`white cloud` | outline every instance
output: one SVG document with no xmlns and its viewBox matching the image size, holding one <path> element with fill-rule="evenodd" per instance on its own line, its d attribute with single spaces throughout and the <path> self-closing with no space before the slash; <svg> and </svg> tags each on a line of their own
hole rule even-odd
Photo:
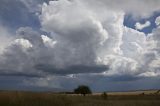
<svg viewBox="0 0 160 106">
<path fill-rule="evenodd" d="M 62 55 L 72 54 L 72 56 L 67 58 L 56 58 L 61 56 L 57 49 L 64 50 L 64 48 L 55 49 L 56 53 L 55 55 L 56 59 L 55 58 L 56 63 L 62 66 L 69 64 L 69 65 L 84 64 L 90 65 L 95 64 L 102 64 L 109 65 L 111 69 L 110 69 L 109 73 L 114 73 L 118 74 L 123 73 L 134 74 L 139 70 L 137 70 L 140 65 L 137 65 L 139 60 L 138 56 L 142 55 L 145 45 L 145 41 L 146 37 L 145 34 L 129 28 L 123 26 L 124 12 L 120 11 L 114 11 L 110 10 L 105 7 L 100 8 L 96 9 L 91 6 L 89 6 L 82 2 L 78 1 L 65 1 L 61 0 L 61 1 L 54 3 L 54 1 L 49 3 L 49 5 L 45 4 L 42 7 L 42 13 L 41 17 L 43 29 L 57 35 L 57 39 L 59 43 L 59 45 L 63 47 L 67 47 L 69 51 L 64 51 Z M 101 62 L 97 62 L 97 56 Z M 106 10 L 104 13 L 98 11 L 103 11 Z M 81 45 L 83 48 L 78 47 Z M 85 43 L 85 42 L 87 42 L 87 47 Z"/>
<path fill-rule="evenodd" d="M 138 22 L 135 24 L 135 28 L 138 30 L 143 30 L 145 28 L 150 26 L 152 24 L 148 21 L 147 21 L 143 24 L 142 24 Z"/>
<path fill-rule="evenodd" d="M 47 36 L 45 35 L 41 35 L 41 37 L 43 41 L 43 42 L 46 46 L 53 47 L 54 47 L 54 46 L 57 42 L 53 40 Z"/>
<path fill-rule="evenodd" d="M 159 49 L 160 44 L 159 41 L 160 43 L 159 33 L 160 29 L 159 27 L 155 29 L 154 29 L 151 34 L 150 34 L 147 36 L 146 49 L 143 53 L 141 57 L 140 58 L 141 62 L 140 60 L 141 66 L 139 70 L 141 70 L 141 74 L 139 75 L 143 74 L 141 75 L 152 76 L 150 77 L 154 76 L 158 76 L 160 75 L 159 72 L 160 67 L 158 66 L 160 62 L 160 47 Z"/>
<path fill-rule="evenodd" d="M 155 22 L 158 27 L 160 24 L 160 16 L 156 18 Z"/>
<path fill-rule="evenodd" d="M 19 47 L 19 44 L 22 48 L 27 49 L 32 47 L 32 45 L 28 40 L 24 39 L 20 38 L 22 39 L 16 39 L 13 44 L 14 45 L 18 45 Z"/>
<path fill-rule="evenodd" d="M 105 57 L 101 58 L 99 62 L 110 66 L 110 70 L 107 71 L 103 74 L 107 76 L 118 75 L 136 75 L 137 71 L 138 63 L 137 61 L 131 58 L 123 57 L 125 56 L 110 55 L 106 55 Z"/>
<path fill-rule="evenodd" d="M 151 72 L 145 72 L 147 73 L 143 73 L 138 76 L 142 77 L 155 77 L 159 75 L 159 73 Z"/>
<path fill-rule="evenodd" d="M 138 60 L 138 56 L 140 56 L 143 52 L 144 51 L 146 46 L 145 47 L 146 39 L 146 35 L 142 32 L 137 31 L 133 29 L 126 27 L 124 27 L 123 40 L 122 38 L 123 44 L 122 43 L 121 48 L 123 52 L 123 54 L 124 56 L 136 59 L 137 58 Z"/>
<path fill-rule="evenodd" d="M 50 4 L 44 4 L 42 7 L 42 13 L 41 18 L 42 24 L 42 28 L 47 31 L 52 33 L 52 35 L 59 43 L 58 45 L 62 48 L 58 48 L 55 52 L 57 52 L 55 56 L 58 62 L 61 61 L 61 64 L 65 65 L 70 64 L 70 65 L 83 64 L 90 65 L 95 64 L 96 59 L 96 55 L 98 55 L 102 53 L 121 53 L 120 48 L 123 31 L 123 25 L 124 13 L 120 11 L 119 12 L 115 12 L 111 10 L 104 11 L 103 13 L 98 11 L 103 11 L 104 8 L 102 8 L 96 9 L 91 7 L 87 7 L 83 2 L 79 1 L 71 1 L 62 0 L 58 1 L 52 1 L 48 3 Z M 67 59 L 66 57 L 62 59 L 60 55 L 59 50 L 65 54 L 62 55 L 68 55 Z M 67 48 L 67 51 L 63 48 Z M 105 47 L 108 50 L 104 50 Z M 55 35 L 56 32 L 56 37 Z"/>
</svg>

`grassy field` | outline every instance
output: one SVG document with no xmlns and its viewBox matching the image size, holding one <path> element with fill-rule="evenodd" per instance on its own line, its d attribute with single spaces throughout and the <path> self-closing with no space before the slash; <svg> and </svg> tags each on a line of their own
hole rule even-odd
<svg viewBox="0 0 160 106">
<path fill-rule="evenodd" d="M 131 95 L 128 91 L 128 96 L 126 91 L 124 94 L 123 92 L 117 94 L 112 92 L 113 93 L 108 93 L 108 94 L 107 98 L 104 98 L 100 93 L 92 95 L 88 95 L 84 97 L 80 95 L 59 94 L 49 93 L 44 93 L 26 92 L 19 92 L 13 91 L 15 92 L 7 91 L 0 91 L 0 106 L 160 106 L 160 95 L 156 95 L 153 93 L 152 92 L 144 94 L 138 93 L 136 91 L 134 95 L 132 91 Z"/>
</svg>

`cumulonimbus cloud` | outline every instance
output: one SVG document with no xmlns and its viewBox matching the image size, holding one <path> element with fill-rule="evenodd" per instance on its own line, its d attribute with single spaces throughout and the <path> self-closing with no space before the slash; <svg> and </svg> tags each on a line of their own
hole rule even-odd
<svg viewBox="0 0 160 106">
<path fill-rule="evenodd" d="M 115 0 L 112 1 L 110 0 L 93 1 L 89 0 L 88 1 L 82 0 L 60 0 L 58 1 L 50 1 L 49 4 L 45 3 L 42 6 L 42 10 L 40 16 L 39 16 L 42 28 L 41 29 L 49 33 L 49 35 L 42 35 L 31 28 L 27 27 L 22 27 L 17 30 L 17 34 L 14 41 L 7 47 L 5 51 L 0 58 L 0 68 L 3 69 L 2 72 L 8 70 L 8 73 L 4 72 L 4 74 L 18 73 L 20 75 L 28 75 L 28 73 L 44 77 L 44 75 L 49 76 L 57 76 L 55 75 L 65 76 L 73 74 L 73 75 L 100 74 L 106 76 L 116 76 L 114 75 L 123 76 L 133 76 L 137 77 L 152 76 L 159 76 L 160 49 L 159 28 L 154 29 L 152 33 L 148 35 L 133 29 L 124 26 L 123 23 L 125 14 L 128 12 L 138 16 L 142 10 L 144 14 L 141 16 L 147 16 L 155 11 L 159 10 L 159 1 L 151 1 L 147 0 L 137 1 L 122 0 L 123 3 L 119 5 L 119 1 Z M 145 8 L 137 12 L 136 14 L 138 2 Z M 17 69 L 10 72 L 11 69 Z M 131 7 L 127 7 L 132 3 Z M 147 7 L 151 8 L 150 11 Z M 147 1 L 147 6 L 145 4 Z M 155 6 L 155 8 L 151 7 Z"/>
</svg>

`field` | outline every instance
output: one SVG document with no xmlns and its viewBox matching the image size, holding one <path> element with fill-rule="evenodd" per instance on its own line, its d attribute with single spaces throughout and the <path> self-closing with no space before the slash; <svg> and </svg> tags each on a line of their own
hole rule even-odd
<svg viewBox="0 0 160 106">
<path fill-rule="evenodd" d="M 90 95 L 85 96 L 69 94 L 62 94 L 47 92 L 43 93 L 33 92 L 27 92 L 9 91 L 0 91 L 0 106 L 160 106 L 160 96 L 159 94 L 155 94 L 156 91 L 145 91 L 127 92 L 114 92 L 108 93 L 108 96 L 106 97 L 102 96 L 101 93 Z"/>
</svg>

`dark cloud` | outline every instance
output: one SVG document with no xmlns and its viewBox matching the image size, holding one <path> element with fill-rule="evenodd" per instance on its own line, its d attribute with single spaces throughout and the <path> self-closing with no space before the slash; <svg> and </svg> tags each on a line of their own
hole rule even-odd
<svg viewBox="0 0 160 106">
<path fill-rule="evenodd" d="M 78 65 L 72 66 L 62 69 L 55 68 L 53 65 L 41 64 L 37 65 L 34 67 L 39 70 L 42 70 L 51 74 L 60 75 L 76 74 L 93 73 L 101 73 L 108 70 L 109 69 L 108 66 L 102 65 L 88 66 L 82 65 Z"/>
<path fill-rule="evenodd" d="M 16 72 L 12 70 L 14 72 L 12 73 L 7 73 L 3 72 L 5 73 L 0 73 L 0 76 L 4 76 L 9 77 L 13 76 L 16 77 L 20 77 L 33 78 L 37 78 L 44 77 L 44 76 L 31 73 L 26 73 Z M 1 69 L 0 71 L 2 71 Z M 3 71 L 4 71 L 4 70 L 3 69 Z M 7 71 L 8 71 L 8 70 L 7 69 Z"/>
<path fill-rule="evenodd" d="M 142 77 L 139 77 L 131 75 L 112 75 L 114 76 L 110 76 L 109 75 L 108 80 L 115 82 L 113 81 L 118 82 L 124 82 L 127 81 L 125 82 L 131 81 L 135 81 L 140 79 Z"/>
</svg>

